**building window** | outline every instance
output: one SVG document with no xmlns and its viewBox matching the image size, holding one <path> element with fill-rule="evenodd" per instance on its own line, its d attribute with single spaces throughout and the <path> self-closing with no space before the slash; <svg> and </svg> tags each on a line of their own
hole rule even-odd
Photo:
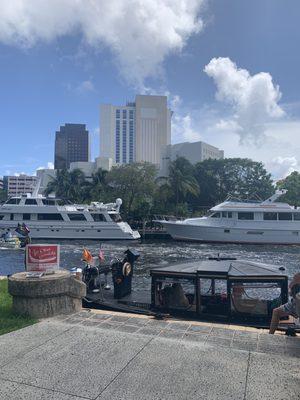
<svg viewBox="0 0 300 400">
<path fill-rule="evenodd" d="M 212 218 L 220 218 L 221 215 L 220 212 L 216 212 L 212 214 L 211 217 Z"/>
<path fill-rule="evenodd" d="M 118 119 L 116 122 L 116 162 L 119 163 L 120 161 L 120 122 Z"/>
<path fill-rule="evenodd" d="M 25 204 L 26 205 L 37 205 L 37 201 L 34 199 L 26 199 Z"/>
<path fill-rule="evenodd" d="M 31 218 L 31 214 L 27 213 L 24 213 L 23 216 L 23 220 L 30 220 Z"/>
<path fill-rule="evenodd" d="M 133 162 L 133 158 L 134 144 L 134 122 L 131 120 L 129 123 L 129 162 Z"/>
<path fill-rule="evenodd" d="M 133 110 L 129 110 L 129 118 L 130 120 L 134 119 L 134 111 Z"/>
<path fill-rule="evenodd" d="M 68 216 L 71 222 L 72 221 L 86 221 L 86 218 L 84 214 L 68 214 Z"/>
<path fill-rule="evenodd" d="M 63 220 L 63 218 L 61 214 L 51 213 L 39 213 L 41 214 L 37 214 L 37 219 L 40 220 L 53 220 L 51 221 L 59 220 Z"/>
<path fill-rule="evenodd" d="M 97 222 L 106 222 L 105 218 L 103 214 L 99 214 L 93 213 L 91 215 L 94 221 Z"/>
<path fill-rule="evenodd" d="M 265 212 L 263 216 L 264 220 L 277 220 L 277 213 L 273 212 Z"/>
<path fill-rule="evenodd" d="M 127 117 L 127 110 L 123 110 L 122 113 L 123 119 L 126 119 Z"/>
<path fill-rule="evenodd" d="M 287 221 L 288 220 L 292 220 L 292 213 L 278 213 L 278 219 L 281 220 Z"/>
<path fill-rule="evenodd" d="M 46 205 L 54 206 L 55 204 L 55 200 L 43 199 L 42 198 L 42 202 L 45 206 Z"/>
<path fill-rule="evenodd" d="M 252 212 L 239 212 L 238 215 L 238 219 L 241 220 L 254 220 L 254 213 Z"/>
<path fill-rule="evenodd" d="M 300 213 L 296 213 L 292 214 L 294 215 L 294 220 L 296 221 L 300 221 Z"/>
<path fill-rule="evenodd" d="M 17 198 L 11 198 L 13 199 L 9 199 L 5 204 L 15 204 L 15 205 L 19 204 L 21 199 Z"/>
<path fill-rule="evenodd" d="M 122 129 L 122 137 L 123 141 L 122 154 L 123 163 L 126 163 L 127 161 L 127 126 L 126 121 L 123 120 Z M 123 112 L 125 111 L 127 110 L 123 110 Z"/>
<path fill-rule="evenodd" d="M 224 212 L 223 210 L 222 214 L 222 218 L 232 218 L 232 212 Z"/>
<path fill-rule="evenodd" d="M 118 108 L 116 111 L 116 118 L 120 118 L 120 111 Z"/>
</svg>

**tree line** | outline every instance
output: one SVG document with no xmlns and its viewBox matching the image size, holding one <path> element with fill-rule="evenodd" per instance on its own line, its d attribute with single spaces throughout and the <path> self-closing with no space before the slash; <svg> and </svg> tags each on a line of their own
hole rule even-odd
<svg viewBox="0 0 300 400">
<path fill-rule="evenodd" d="M 231 158 L 218 160 L 210 159 L 192 165 L 186 158 L 180 157 L 170 163 L 169 173 L 168 177 L 158 177 L 158 172 L 155 166 L 149 163 L 135 163 L 115 166 L 109 171 L 99 169 L 92 175 L 91 179 L 87 179 L 81 170 L 58 170 L 55 178 L 50 181 L 46 189 L 45 194 L 55 193 L 57 197 L 67 199 L 74 203 L 85 203 L 93 201 L 111 202 L 118 198 L 122 198 L 123 202 L 121 211 L 125 218 L 130 218 L 138 220 L 148 219 L 154 215 L 165 215 L 186 216 L 199 215 L 211 207 L 223 201 L 230 196 L 234 198 L 263 200 L 273 194 L 276 188 L 288 189 L 288 193 L 279 200 L 286 201 L 292 205 L 300 206 L 300 172 L 293 172 L 287 177 L 279 181 L 275 184 L 261 162 L 256 162 L 249 159 L 237 158 Z M 4 191 L 0 191 L 0 201 L 5 199 L 6 195 Z"/>
<path fill-rule="evenodd" d="M 172 215 L 179 216 L 198 215 L 229 197 L 243 199 L 265 199 L 273 194 L 276 188 L 288 188 L 288 194 L 282 197 L 282 201 L 287 201 L 293 205 L 300 205 L 300 174 L 295 172 L 275 184 L 261 162 L 256 162 L 249 159 L 235 158 L 222 159 L 218 160 L 210 159 L 192 165 L 186 158 L 180 157 L 170 163 L 169 173 L 168 177 L 157 177 L 157 168 L 151 163 L 135 163 L 115 166 L 109 171 L 99 170 L 93 174 L 91 179 L 87 180 L 82 171 L 78 170 L 69 171 L 65 170 L 59 170 L 55 179 L 50 182 L 46 190 L 46 195 L 55 192 L 58 197 L 66 198 L 75 203 L 82 203 L 94 201 L 110 202 L 119 197 L 123 199 L 122 213 L 126 218 L 143 219 L 155 215 Z"/>
</svg>

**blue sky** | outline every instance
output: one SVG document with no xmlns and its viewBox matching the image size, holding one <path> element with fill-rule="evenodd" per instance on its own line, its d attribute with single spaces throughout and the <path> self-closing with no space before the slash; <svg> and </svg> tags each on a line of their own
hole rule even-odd
<svg viewBox="0 0 300 400">
<path fill-rule="evenodd" d="M 121 104 L 134 98 L 136 93 L 149 93 L 168 94 L 170 106 L 174 111 L 172 134 L 172 142 L 203 140 L 225 150 L 225 155 L 248 157 L 264 162 L 276 179 L 294 170 L 300 170 L 300 82 L 298 76 L 300 70 L 299 31 L 300 4 L 298 0 L 188 0 L 184 1 L 150 0 L 142 2 L 135 0 L 117 0 L 92 2 L 88 0 L 73 1 L 11 0 L 1 3 L 0 40 L 0 99 L 1 121 L 0 175 L 24 172 L 31 173 L 53 161 L 55 131 L 64 123 L 85 123 L 91 134 L 93 158 L 99 155 L 99 104 L 108 102 Z"/>
</svg>

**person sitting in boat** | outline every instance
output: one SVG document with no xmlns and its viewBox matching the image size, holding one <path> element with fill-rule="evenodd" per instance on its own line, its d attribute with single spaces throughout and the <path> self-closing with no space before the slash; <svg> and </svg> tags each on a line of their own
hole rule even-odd
<svg viewBox="0 0 300 400">
<path fill-rule="evenodd" d="M 300 273 L 296 273 L 293 278 L 289 285 L 289 291 L 291 296 L 291 300 L 277 308 L 274 309 L 272 315 L 269 332 L 270 334 L 274 334 L 279 324 L 280 318 L 292 316 L 296 319 L 300 317 L 298 309 L 296 302 L 296 296 L 299 296 L 300 290 Z"/>
<path fill-rule="evenodd" d="M 189 301 L 184 292 L 182 285 L 179 283 L 173 283 L 172 286 L 168 285 L 164 287 L 161 292 L 161 304 L 167 308 L 186 308 L 190 306 Z"/>
<path fill-rule="evenodd" d="M 3 238 L 4 236 L 4 240 L 8 240 L 12 238 L 12 234 L 9 228 L 4 235 Z"/>
<path fill-rule="evenodd" d="M 239 313 L 257 315 L 267 315 L 268 311 L 268 301 L 262 299 L 249 297 L 246 292 L 243 283 L 239 284 L 235 284 L 233 287 L 231 301 L 232 305 L 232 309 Z"/>
<path fill-rule="evenodd" d="M 29 235 L 30 230 L 28 228 L 23 222 L 22 226 L 19 222 L 18 225 L 15 231 L 17 234 L 17 236 L 21 243 L 20 246 L 21 248 L 26 247 L 27 244 L 30 244 L 31 241 Z"/>
</svg>

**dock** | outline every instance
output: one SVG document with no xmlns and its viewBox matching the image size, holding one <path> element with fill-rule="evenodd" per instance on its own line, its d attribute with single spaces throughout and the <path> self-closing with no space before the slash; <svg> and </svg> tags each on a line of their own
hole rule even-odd
<svg viewBox="0 0 300 400">
<path fill-rule="evenodd" d="M 116 399 L 203 399 L 266 400 L 299 399 L 300 375 L 299 363 L 300 351 L 300 338 L 288 337 L 281 334 L 269 336 L 265 330 L 225 325 L 177 320 L 157 320 L 150 317 L 96 310 L 83 310 L 70 316 L 60 316 L 43 320 L 36 324 L 0 337 L 0 398 L 8 400 L 24 400 L 41 399 L 45 400 Z"/>
</svg>

